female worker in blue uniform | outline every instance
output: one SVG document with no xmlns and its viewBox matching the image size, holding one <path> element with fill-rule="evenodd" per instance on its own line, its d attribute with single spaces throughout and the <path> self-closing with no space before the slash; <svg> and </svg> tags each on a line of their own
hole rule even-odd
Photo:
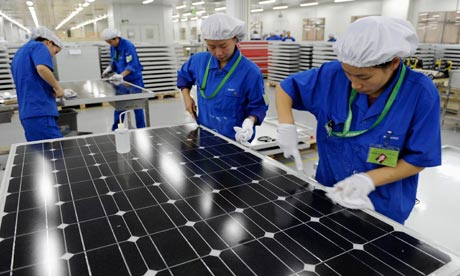
<svg viewBox="0 0 460 276">
<path fill-rule="evenodd" d="M 291 108 L 310 111 L 317 119 L 317 140 L 319 160 L 316 178 L 321 184 L 334 188 L 326 188 L 327 194 L 332 200 L 343 206 L 355 209 L 374 209 L 378 212 L 401 223 L 407 219 L 415 203 L 418 178 L 418 173 L 426 167 L 441 165 L 440 118 L 440 103 L 438 91 L 429 78 L 406 67 L 401 60 L 415 52 L 418 43 L 416 32 L 410 23 L 401 19 L 374 16 L 361 19 L 353 23 L 343 35 L 339 37 L 333 46 L 340 62 L 336 61 L 323 64 L 320 68 L 295 74 L 280 83 L 276 93 L 276 99 L 280 125 L 278 141 L 286 156 L 293 156 L 298 160 L 297 140 Z"/>
<path fill-rule="evenodd" d="M 11 70 L 16 88 L 18 100 L 19 117 L 24 130 L 27 141 L 33 141 L 63 137 L 58 125 L 56 121 L 59 115 L 55 98 L 64 96 L 64 90 L 55 78 L 53 74 L 53 65 L 52 58 L 62 49 L 62 43 L 60 39 L 47 28 L 41 26 L 33 30 L 31 37 L 32 39 L 24 45 L 15 53 L 11 66 Z"/>
<path fill-rule="evenodd" d="M 129 41 L 121 37 L 121 33 L 117 30 L 112 28 L 108 28 L 102 31 L 101 37 L 110 45 L 110 53 L 111 61 L 108 67 L 104 71 L 102 75 L 104 77 L 108 75 L 112 71 L 116 73 L 110 79 L 113 81 L 118 82 L 125 81 L 144 88 L 144 84 L 142 74 L 142 66 L 138 58 L 135 46 Z M 145 127 L 145 118 L 143 109 L 134 109 L 137 129 Z M 112 131 L 117 128 L 119 121 L 119 116 L 124 110 L 114 110 L 114 123 L 112 127 Z"/>
<path fill-rule="evenodd" d="M 268 106 L 264 96 L 264 86 L 263 79 L 260 69 L 251 61 L 244 57 L 236 46 L 238 41 L 243 40 L 245 33 L 245 23 L 225 14 L 218 13 L 210 16 L 202 23 L 201 28 L 202 35 L 206 42 L 208 51 L 195 54 L 181 68 L 178 72 L 177 86 L 181 89 L 183 96 L 186 110 L 202 125 L 214 130 L 223 135 L 245 144 L 253 139 L 254 133 L 254 125 L 260 125 L 265 117 Z M 192 85 L 197 85 L 198 109 L 190 93 Z"/>
</svg>

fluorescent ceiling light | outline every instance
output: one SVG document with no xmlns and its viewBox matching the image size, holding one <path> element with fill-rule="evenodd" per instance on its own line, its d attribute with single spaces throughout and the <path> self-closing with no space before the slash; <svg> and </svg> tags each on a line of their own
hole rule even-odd
<svg viewBox="0 0 460 276">
<path fill-rule="evenodd" d="M 154 0 L 145 0 L 141 3 L 144 4 L 148 4 L 154 2 Z"/>
<path fill-rule="evenodd" d="M 28 8 L 33 20 L 36 27 L 40 27 L 39 26 L 37 15 L 34 7 L 30 6 Z"/>
<path fill-rule="evenodd" d="M 344 2 L 350 2 L 355 0 L 334 0 L 335 3 Z"/>
<path fill-rule="evenodd" d="M 90 5 L 90 3 L 88 2 L 86 2 L 81 5 L 84 7 L 86 7 Z"/>
<path fill-rule="evenodd" d="M 268 4 L 276 2 L 276 0 L 267 0 L 263 1 L 259 1 L 258 3 L 262 5 L 264 4 Z"/>
<path fill-rule="evenodd" d="M 306 3 L 301 3 L 300 5 L 301 7 L 314 6 L 320 4 L 317 2 L 308 2 Z"/>
<path fill-rule="evenodd" d="M 205 3 L 204 1 L 200 1 L 196 2 L 192 2 L 192 5 L 196 6 L 197 5 L 201 5 Z"/>
<path fill-rule="evenodd" d="M 207 15 L 205 16 L 200 17 L 203 19 L 205 19 L 209 17 L 208 15 Z"/>
<path fill-rule="evenodd" d="M 198 19 L 198 17 L 192 17 L 189 19 L 193 21 Z"/>
<path fill-rule="evenodd" d="M 182 17 L 181 22 L 185 22 L 188 21 L 188 18 L 183 18 Z"/>
<path fill-rule="evenodd" d="M 186 8 L 186 5 L 184 4 L 182 5 L 176 6 L 176 9 L 182 9 Z"/>
<path fill-rule="evenodd" d="M 32 1 L 26 1 L 26 5 L 29 6 L 33 6 L 34 5 Z"/>
<path fill-rule="evenodd" d="M 199 15 L 207 12 L 204 10 L 200 10 L 195 12 L 197 13 L 195 14 L 199 14 Z"/>
<path fill-rule="evenodd" d="M 282 5 L 280 6 L 274 6 L 273 9 L 274 10 L 286 9 L 289 7 L 286 5 Z"/>
<path fill-rule="evenodd" d="M 225 7 L 221 7 L 215 8 L 215 11 L 222 11 L 227 9 L 227 7 L 223 6 Z"/>
<path fill-rule="evenodd" d="M 104 15 L 100 16 L 95 18 L 91 20 L 86 21 L 73 27 L 71 27 L 71 30 L 74 30 L 82 27 L 86 25 L 91 24 L 104 19 L 109 17 L 108 16 L 107 14 Z"/>
<path fill-rule="evenodd" d="M 179 22 L 179 20 L 178 19 L 174 19 L 174 20 L 171 21 L 175 23 Z"/>
<path fill-rule="evenodd" d="M 176 15 L 172 15 L 172 18 L 178 18 L 181 16 L 178 14 L 174 14 Z"/>
<path fill-rule="evenodd" d="M 262 8 L 259 8 L 255 9 L 249 10 L 254 13 L 258 12 L 262 12 L 265 10 Z"/>
<path fill-rule="evenodd" d="M 0 16 L 6 19 L 12 23 L 16 25 L 29 33 L 30 33 L 30 30 L 15 20 L 11 18 L 5 14 L 1 11 L 0 12 Z"/>
<path fill-rule="evenodd" d="M 191 12 L 188 12 L 181 15 L 184 17 L 192 15 Z"/>
<path fill-rule="evenodd" d="M 91 3 L 95 1 L 96 0 L 86 0 L 90 3 Z"/>
<path fill-rule="evenodd" d="M 419 16 L 424 16 L 428 15 L 428 13 L 420 13 Z"/>
</svg>

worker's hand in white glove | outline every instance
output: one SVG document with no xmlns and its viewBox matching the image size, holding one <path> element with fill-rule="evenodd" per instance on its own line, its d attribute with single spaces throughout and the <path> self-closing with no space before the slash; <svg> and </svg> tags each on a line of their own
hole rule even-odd
<svg viewBox="0 0 460 276">
<path fill-rule="evenodd" d="M 108 77 L 107 76 L 111 71 L 112 73 L 112 66 L 110 65 L 103 71 L 102 76 L 102 78 Z"/>
<path fill-rule="evenodd" d="M 123 75 L 119 74 L 115 74 L 108 79 L 112 82 L 122 82 L 123 80 Z"/>
<path fill-rule="evenodd" d="M 254 121 L 250 118 L 246 118 L 243 122 L 241 127 L 235 126 L 233 127 L 236 133 L 235 134 L 235 140 L 244 145 L 248 146 L 248 140 L 252 137 L 254 132 L 253 129 L 254 125 Z"/>
<path fill-rule="evenodd" d="M 298 138 L 297 127 L 292 124 L 279 124 L 277 129 L 278 133 L 278 137 L 277 141 L 279 146 L 283 152 L 285 158 L 293 157 L 294 158 L 297 170 L 301 171 L 303 170 L 303 166 L 299 150 L 298 149 Z"/>
<path fill-rule="evenodd" d="M 72 98 L 77 96 L 77 93 L 71 89 L 67 88 L 68 89 L 64 89 L 64 97 L 67 98 Z"/>
<path fill-rule="evenodd" d="M 375 186 L 370 176 L 365 173 L 359 173 L 346 178 L 343 180 L 335 184 L 334 187 L 328 189 L 328 191 L 326 194 L 330 199 L 339 204 L 345 207 L 353 209 L 369 209 L 374 210 L 374 207 L 368 195 L 375 190 Z"/>
</svg>

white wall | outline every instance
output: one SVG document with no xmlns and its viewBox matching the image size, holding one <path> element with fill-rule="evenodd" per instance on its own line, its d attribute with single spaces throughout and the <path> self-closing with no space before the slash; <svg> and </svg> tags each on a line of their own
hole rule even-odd
<svg viewBox="0 0 460 276">
<path fill-rule="evenodd" d="M 193 39 L 191 34 L 191 30 L 193 27 L 197 27 L 197 33 L 201 35 L 200 28 L 202 20 L 200 19 L 198 20 L 182 22 L 181 21 L 174 23 L 175 22 L 172 23 L 173 29 L 173 37 L 174 41 L 180 43 L 184 44 L 197 43 L 197 41 Z M 185 39 L 180 39 L 180 29 L 185 27 L 186 31 Z"/>
<path fill-rule="evenodd" d="M 381 15 L 385 16 L 389 16 L 404 19 L 408 19 L 408 15 L 410 3 L 412 1 L 408 0 L 383 0 L 382 5 L 382 11 Z"/>
<path fill-rule="evenodd" d="M 351 2 L 324 4 L 311 7 L 298 7 L 281 10 L 282 18 L 279 17 L 280 11 L 265 11 L 261 13 L 255 13 L 251 14 L 251 21 L 258 20 L 262 21 L 264 34 L 271 32 L 281 33 L 279 32 L 290 30 L 292 36 L 299 40 L 302 38 L 302 29 L 303 19 L 319 17 L 323 17 L 326 18 L 325 30 L 325 39 L 327 39 L 327 34 L 332 33 L 337 35 L 343 32 L 347 27 L 350 24 L 351 16 L 374 15 L 380 15 L 382 10 L 382 1 L 360 1 L 358 2 Z"/>
<path fill-rule="evenodd" d="M 171 29 L 172 21 L 172 12 L 171 7 L 160 5 L 144 5 L 140 4 L 138 5 L 114 3 L 111 10 L 109 10 L 109 26 L 117 28 L 121 31 L 123 36 L 127 36 L 123 31 L 127 29 L 136 30 L 139 34 L 137 41 L 142 41 L 141 37 L 143 29 L 150 26 L 156 29 L 155 34 L 159 35 L 154 42 L 163 43 L 169 43 L 173 42 L 172 27 Z"/>
</svg>

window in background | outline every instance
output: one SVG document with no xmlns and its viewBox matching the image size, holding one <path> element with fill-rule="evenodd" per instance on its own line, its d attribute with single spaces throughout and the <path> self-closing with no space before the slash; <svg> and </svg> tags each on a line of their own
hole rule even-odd
<svg viewBox="0 0 460 276">
<path fill-rule="evenodd" d="M 460 13 L 454 12 L 424 12 L 418 14 L 417 33 L 420 43 L 428 43 L 456 44 L 460 42 L 460 36 L 459 38 L 460 28 Z"/>
<path fill-rule="evenodd" d="M 323 41 L 324 39 L 324 34 L 325 18 L 309 18 L 303 20 L 303 25 L 302 40 L 313 41 Z"/>
</svg>

